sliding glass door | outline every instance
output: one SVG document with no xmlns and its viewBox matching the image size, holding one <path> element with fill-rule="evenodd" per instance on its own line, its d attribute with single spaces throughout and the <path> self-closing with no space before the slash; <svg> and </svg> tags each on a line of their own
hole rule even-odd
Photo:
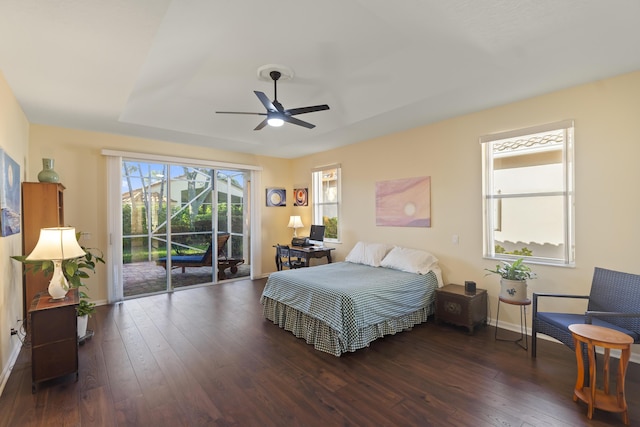
<svg viewBox="0 0 640 427">
<path fill-rule="evenodd" d="M 249 275 L 249 261 L 250 233 L 248 209 L 250 173 L 246 171 L 218 170 L 208 167 L 122 159 L 122 271 L 123 297 L 129 297 L 169 291 L 177 288 L 212 283 L 222 280 Z M 217 263 L 219 259 L 234 259 L 235 265 Z"/>
</svg>

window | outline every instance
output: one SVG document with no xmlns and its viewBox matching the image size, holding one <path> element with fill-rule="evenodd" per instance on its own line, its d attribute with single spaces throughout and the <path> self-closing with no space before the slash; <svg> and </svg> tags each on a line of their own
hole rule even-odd
<svg viewBox="0 0 640 427">
<path fill-rule="evenodd" d="M 573 121 L 565 121 L 532 128 L 480 137 L 483 148 L 483 165 L 484 257 L 511 260 L 523 257 L 528 262 L 557 265 L 575 265 L 574 222 L 573 135 Z"/>
<path fill-rule="evenodd" d="M 332 165 L 316 169 L 312 172 L 313 192 L 313 224 L 325 226 L 325 241 L 331 241 L 335 242 L 339 241 L 340 233 L 340 223 L 339 219 L 340 215 L 340 165 Z"/>
</svg>

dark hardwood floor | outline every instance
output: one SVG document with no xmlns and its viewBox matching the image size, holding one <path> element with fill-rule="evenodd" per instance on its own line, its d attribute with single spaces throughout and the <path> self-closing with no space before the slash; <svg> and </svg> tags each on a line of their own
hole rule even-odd
<svg viewBox="0 0 640 427">
<path fill-rule="evenodd" d="M 89 323 L 97 334 L 79 349 L 80 370 L 78 383 L 71 376 L 41 384 L 37 393 L 32 395 L 29 348 L 23 348 L 0 400 L 0 426 L 335 426 L 598 426 L 623 425 L 619 415 L 596 410 L 592 421 L 586 418 L 587 405 L 571 400 L 577 370 L 574 353 L 561 345 L 541 340 L 536 361 L 514 343 L 495 341 L 493 327 L 482 327 L 471 337 L 461 328 L 429 322 L 406 332 L 375 341 L 369 348 L 338 357 L 322 353 L 262 318 L 259 297 L 265 280 L 246 280 L 126 301 L 121 305 L 100 307 Z M 631 362 L 627 376 L 626 389 L 631 425 L 640 425 L 640 366 Z"/>
</svg>

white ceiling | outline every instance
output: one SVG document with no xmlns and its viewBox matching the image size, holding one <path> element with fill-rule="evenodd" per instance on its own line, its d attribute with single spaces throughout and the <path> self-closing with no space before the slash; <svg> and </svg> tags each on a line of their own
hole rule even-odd
<svg viewBox="0 0 640 427">
<path fill-rule="evenodd" d="M 294 158 L 579 84 L 640 69 L 638 46 L 640 39 L 640 0 L 277 0 L 0 0 L 0 68 L 30 122 L 150 138 L 279 157 Z M 266 64 L 282 64 L 294 70 L 294 79 L 278 83 L 278 100 L 287 108 L 328 103 L 330 110 L 295 116 L 318 126 L 311 130 L 290 124 L 254 131 L 262 116 L 214 114 L 218 110 L 257 112 L 265 111 L 253 91 L 263 91 L 273 100 L 273 83 L 258 79 L 257 69 Z"/>
</svg>

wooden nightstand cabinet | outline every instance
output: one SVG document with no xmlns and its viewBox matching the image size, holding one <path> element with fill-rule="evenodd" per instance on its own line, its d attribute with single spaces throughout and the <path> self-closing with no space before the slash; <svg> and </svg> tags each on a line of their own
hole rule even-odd
<svg viewBox="0 0 640 427">
<path fill-rule="evenodd" d="M 32 392 L 35 393 L 37 384 L 43 381 L 74 373 L 78 380 L 78 345 L 76 308 L 79 302 L 78 289 L 71 289 L 63 301 L 52 300 L 47 291 L 38 293 L 33 299 L 29 312 L 31 326 L 30 330 L 32 359 Z"/>
<path fill-rule="evenodd" d="M 436 290 L 436 321 L 443 321 L 468 328 L 470 334 L 474 333 L 474 328 L 478 325 L 487 323 L 487 290 L 478 288 L 474 294 L 466 293 L 463 285 L 450 284 Z"/>
</svg>

